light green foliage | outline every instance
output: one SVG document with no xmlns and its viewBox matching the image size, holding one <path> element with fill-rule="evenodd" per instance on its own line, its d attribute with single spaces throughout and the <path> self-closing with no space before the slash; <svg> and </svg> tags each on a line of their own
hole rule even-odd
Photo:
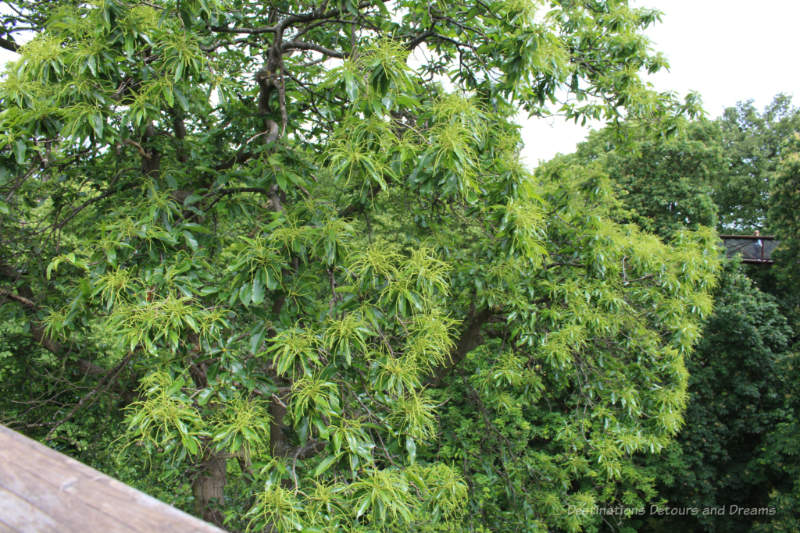
<svg viewBox="0 0 800 533">
<path fill-rule="evenodd" d="M 688 359 L 689 396 L 675 396 L 668 401 L 673 408 L 686 404 L 686 422 L 675 441 L 668 444 L 660 455 L 644 458 L 654 478 L 658 497 L 669 508 L 726 509 L 726 514 L 614 517 L 608 520 L 621 530 L 658 531 L 692 530 L 715 531 L 790 531 L 798 527 L 791 510 L 797 500 L 796 420 L 797 404 L 796 355 L 787 345 L 793 336 L 784 316 L 792 317 L 793 285 L 790 273 L 795 271 L 796 253 L 792 253 L 791 221 L 797 204 L 792 197 L 792 140 L 780 140 L 780 135 L 791 131 L 793 116 L 787 97 L 779 96 L 761 117 L 748 104 L 729 110 L 723 118 L 714 122 L 700 121 L 684 124 L 674 137 L 662 139 L 634 123 L 623 125 L 624 138 L 616 128 L 595 133 L 575 154 L 565 159 L 597 172 L 606 172 L 621 192 L 622 207 L 615 213 L 619 220 L 632 220 L 664 236 L 679 236 L 684 228 L 713 223 L 715 212 L 721 212 L 723 228 L 740 232 L 764 226 L 765 205 L 770 204 L 770 226 L 778 230 L 785 251 L 773 254 L 778 262 L 774 266 L 752 265 L 746 271 L 754 283 L 744 275 L 744 267 L 729 261 L 714 292 L 714 312 L 708 316 L 709 295 L 702 295 L 689 305 L 704 309 L 703 337 L 694 355 Z M 744 505 L 768 511 L 760 516 L 731 512 L 732 507 Z M 636 446 L 639 439 L 631 435 L 620 442 L 626 450 Z M 747 167 L 747 176 L 737 174 Z M 767 182 L 773 189 L 767 194 Z"/>
<path fill-rule="evenodd" d="M 151 450 L 157 448 L 178 454 L 178 459 L 183 459 L 186 454 L 196 455 L 199 451 L 201 436 L 208 436 L 202 431 L 203 424 L 198 410 L 194 408 L 186 394 L 181 390 L 186 382 L 181 377 L 176 380 L 164 373 L 156 372 L 141 378 L 144 399 L 133 403 L 129 407 L 131 414 L 128 419 L 128 428 L 133 438 L 137 439 Z"/>
<path fill-rule="evenodd" d="M 652 481 L 630 461 L 635 454 L 659 452 L 681 426 L 688 376 L 683 360 L 700 336 L 697 321 L 710 313 L 710 299 L 703 293 L 712 287 L 717 258 L 712 230 L 678 233 L 674 249 L 631 226 L 616 225 L 608 217 L 607 193 L 594 177 L 580 178 L 580 167 L 554 162 L 537 171 L 542 197 L 552 214 L 545 226 L 547 262 L 506 289 L 504 321 L 486 329 L 492 338 L 467 356 L 461 375 L 441 396 L 448 401 L 442 421 L 446 430 L 439 456 L 466 463 L 475 473 L 473 511 L 514 528 L 553 526 L 573 530 L 593 514 L 568 513 L 570 505 L 616 501 L 635 506 L 653 496 Z"/>
<path fill-rule="evenodd" d="M 519 106 L 538 115 L 566 91 L 562 112 L 572 119 L 632 117 L 658 128 L 674 127 L 680 114 L 694 107 L 648 91 L 637 72 L 664 66 L 639 33 L 659 15 L 618 2 L 491 2 L 488 6 L 410 1 L 266 4 L 211 0 L 142 3 L 108 0 L 94 4 L 21 5 L 38 31 L 0 85 L 0 189 L 8 215 L 0 219 L 0 319 L 15 334 L 13 372 L 31 340 L 44 347 L 62 375 L 37 377 L 38 389 L 69 383 L 69 402 L 42 402 L 35 415 L 69 419 L 53 428 L 52 443 L 166 498 L 173 487 L 173 501 L 233 530 L 320 531 L 519 531 L 597 529 L 600 516 L 567 512 L 570 506 L 637 504 L 653 498 L 652 481 L 639 466 L 640 457 L 663 449 L 681 426 L 688 380 L 685 364 L 708 312 L 718 260 L 714 233 L 702 227 L 659 238 L 619 219 L 614 187 L 604 171 L 558 160 L 531 175 L 520 162 L 519 130 L 512 120 Z M 71 430 L 90 436 L 101 420 L 114 441 L 108 450 L 85 450 L 70 441 Z M 108 407 L 69 411 L 82 397 L 88 383 Z M 24 426 L 29 416 L 15 409 L 9 422 Z"/>
</svg>

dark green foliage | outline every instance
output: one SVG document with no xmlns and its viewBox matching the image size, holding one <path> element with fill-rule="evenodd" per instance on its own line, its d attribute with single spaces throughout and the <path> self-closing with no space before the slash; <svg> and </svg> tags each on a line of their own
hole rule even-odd
<svg viewBox="0 0 800 533">
<path fill-rule="evenodd" d="M 703 336 L 695 353 L 688 363 L 690 400 L 684 428 L 653 467 L 657 477 L 659 494 L 670 507 L 726 508 L 725 516 L 688 516 L 672 519 L 664 517 L 647 521 L 644 526 L 647 530 L 670 531 L 685 529 L 718 532 L 749 531 L 754 522 L 772 523 L 774 516 L 755 517 L 731 514 L 731 506 L 765 508 L 776 505 L 771 496 L 776 492 L 792 488 L 796 467 L 786 462 L 796 451 L 796 445 L 787 446 L 787 435 L 796 429 L 796 413 L 787 401 L 788 394 L 796 388 L 796 356 L 787 349 L 791 331 L 774 298 L 760 291 L 740 272 L 737 265 L 729 264 L 716 291 L 714 314 L 705 325 Z"/>
<path fill-rule="evenodd" d="M 775 230 L 776 235 L 780 241 L 780 247 L 775 253 L 777 283 L 781 294 L 781 298 L 796 324 L 800 327 L 800 265 L 797 260 L 800 256 L 800 128 L 786 139 L 782 147 L 783 153 L 782 159 L 778 165 L 772 184 L 769 217 L 770 224 Z"/>
<path fill-rule="evenodd" d="M 719 125 L 708 121 L 698 121 L 691 123 L 682 123 L 676 134 L 665 136 L 647 126 L 635 123 L 627 125 L 622 130 L 608 129 L 592 133 L 587 141 L 580 145 L 575 155 L 580 162 L 599 164 L 612 180 L 626 209 L 620 218 L 633 222 L 650 231 L 667 238 L 682 229 L 704 226 L 715 227 L 717 222 L 717 208 L 711 197 L 713 184 L 726 163 L 724 151 L 719 142 Z"/>
<path fill-rule="evenodd" d="M 778 94 L 772 103 L 760 114 L 749 101 L 726 110 L 720 119 L 675 122 L 673 135 L 666 136 L 663 129 L 630 121 L 617 128 L 611 128 L 592 133 L 587 141 L 579 146 L 574 157 L 583 163 L 598 162 L 614 181 L 625 204 L 632 211 L 626 216 L 649 230 L 665 236 L 683 227 L 694 227 L 699 224 L 716 226 L 723 233 L 750 233 L 759 228 L 763 234 L 780 229 L 768 220 L 767 212 L 773 205 L 771 199 L 780 161 L 787 149 L 787 140 L 800 130 L 800 110 L 792 106 L 791 97 Z M 777 202 L 793 206 L 790 192 L 783 191 Z"/>
<path fill-rule="evenodd" d="M 714 185 L 713 198 L 718 207 L 721 227 L 725 232 L 750 233 L 757 228 L 764 234 L 780 229 L 768 220 L 767 212 L 771 207 L 771 184 L 782 156 L 784 144 L 796 132 L 800 131 L 800 110 L 792 105 L 791 96 L 779 94 L 760 114 L 751 101 L 742 102 L 726 110 L 721 118 L 717 120 L 722 132 L 717 139 L 725 153 L 727 164 L 725 171 L 719 173 Z"/>
</svg>

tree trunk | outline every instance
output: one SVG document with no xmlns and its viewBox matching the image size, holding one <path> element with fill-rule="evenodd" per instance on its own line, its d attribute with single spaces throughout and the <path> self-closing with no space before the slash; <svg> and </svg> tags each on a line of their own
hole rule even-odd
<svg viewBox="0 0 800 533">
<path fill-rule="evenodd" d="M 273 399 L 270 405 L 270 413 L 272 420 L 270 427 L 270 440 L 271 454 L 275 457 L 285 457 L 290 447 L 287 436 L 285 432 L 286 426 L 283 421 L 286 414 L 286 409 L 277 399 Z"/>
<path fill-rule="evenodd" d="M 207 521 L 219 526 L 223 526 L 223 514 L 221 510 L 224 503 L 224 489 L 226 482 L 226 454 L 210 452 L 199 466 L 200 470 L 192 485 L 192 489 L 195 501 L 195 514 Z"/>
<path fill-rule="evenodd" d="M 471 309 L 469 315 L 465 321 L 466 325 L 452 353 L 449 361 L 437 367 L 427 381 L 426 384 L 434 387 L 439 386 L 444 378 L 456 367 L 461 363 L 467 354 L 481 344 L 482 340 L 481 334 L 481 330 L 484 325 L 492 316 L 492 312 L 488 309 L 484 308 L 477 312 Z"/>
</svg>

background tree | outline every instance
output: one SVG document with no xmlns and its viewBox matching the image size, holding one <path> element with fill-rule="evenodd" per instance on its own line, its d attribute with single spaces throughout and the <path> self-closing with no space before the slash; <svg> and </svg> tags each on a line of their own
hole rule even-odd
<svg viewBox="0 0 800 533">
<path fill-rule="evenodd" d="M 591 133 L 586 142 L 580 144 L 573 157 L 582 164 L 598 163 L 611 179 L 617 193 L 626 210 L 619 213 L 619 220 L 632 222 L 665 238 L 687 228 L 695 229 L 701 226 L 716 227 L 718 209 L 712 198 L 713 187 L 728 162 L 720 141 L 720 127 L 709 120 L 698 120 L 693 122 L 683 121 L 675 123 L 676 131 L 670 136 L 663 131 L 654 131 L 646 124 L 630 122 L 619 128 L 608 128 Z"/>
<path fill-rule="evenodd" d="M 775 231 L 767 217 L 770 206 L 771 183 L 782 155 L 783 147 L 787 139 L 800 129 L 800 110 L 792 105 L 791 95 L 779 94 L 760 114 L 751 101 L 739 102 L 735 107 L 727 108 L 717 122 L 722 130 L 720 138 L 723 149 L 729 161 L 727 172 L 721 173 L 714 187 L 713 198 L 719 209 L 722 230 L 738 233 L 760 229 L 762 233 Z"/>
<path fill-rule="evenodd" d="M 725 516 L 634 517 L 624 525 L 635 530 L 672 531 L 680 528 L 701 531 L 792 530 L 797 527 L 796 502 L 797 432 L 796 326 L 793 321 L 791 272 L 797 272 L 792 233 L 795 206 L 795 156 L 792 143 L 779 138 L 778 131 L 789 132 L 789 100 L 779 95 L 762 118 L 751 109 L 748 121 L 759 121 L 760 127 L 741 132 L 734 150 L 727 152 L 733 108 L 720 120 L 681 123 L 677 135 L 666 139 L 634 123 L 595 132 L 572 155 L 561 157 L 588 170 L 600 168 L 613 182 L 623 204 L 614 215 L 620 221 L 634 221 L 666 238 L 685 228 L 714 223 L 717 212 L 738 212 L 737 232 L 766 227 L 764 207 L 748 202 L 739 174 L 732 172 L 755 147 L 772 146 L 771 156 L 765 152 L 757 164 L 762 176 L 770 175 L 771 191 L 764 191 L 765 205 L 770 205 L 771 225 L 786 242 L 774 268 L 728 264 L 714 293 L 715 311 L 703 325 L 702 341 L 688 363 L 690 399 L 684 428 L 660 455 L 645 459 L 656 481 L 656 491 L 666 506 L 677 508 L 726 508 Z M 774 514 L 760 517 L 729 514 L 731 505 L 776 509 Z M 717 204 L 720 191 L 737 191 L 729 205 Z"/>
<path fill-rule="evenodd" d="M 9 48 L 20 23 L 37 33 L 7 70 L 0 91 L 2 226 L 0 241 L 4 377 L 10 406 L 3 421 L 230 529 L 386 531 L 581 529 L 599 526 L 593 505 L 638 504 L 653 498 L 653 482 L 638 460 L 665 447 L 681 425 L 688 381 L 684 360 L 698 338 L 698 324 L 709 312 L 718 260 L 713 231 L 676 231 L 670 244 L 614 218 L 619 205 L 604 171 L 556 163 L 531 176 L 519 163 L 519 132 L 511 120 L 519 106 L 536 115 L 566 93 L 561 111 L 571 118 L 639 118 L 658 128 L 673 128 L 677 116 L 694 108 L 648 91 L 636 73 L 664 66 L 639 33 L 659 15 L 618 1 L 444 3 L 183 1 L 135 2 L 108 0 L 96 3 L 15 3 L 1 45 Z"/>
<path fill-rule="evenodd" d="M 800 129 L 800 110 L 793 106 L 791 96 L 778 94 L 762 113 L 755 108 L 751 100 L 726 109 L 720 119 L 691 120 L 673 123 L 674 135 L 666 135 L 667 131 L 628 121 L 618 127 L 592 132 L 586 142 L 579 145 L 574 156 L 584 163 L 600 160 L 611 176 L 625 202 L 632 210 L 631 218 L 645 228 L 665 236 L 682 227 L 693 227 L 698 224 L 713 225 L 722 233 L 751 233 L 757 228 L 764 234 L 775 231 L 768 216 L 774 180 L 788 139 Z"/>
<path fill-rule="evenodd" d="M 645 529 L 656 531 L 672 531 L 678 528 L 707 531 L 751 531 L 757 521 L 774 527 L 786 518 L 776 511 L 774 515 L 756 516 L 730 513 L 731 506 L 765 508 L 775 505 L 774 494 L 792 489 L 795 469 L 790 458 L 792 447 L 786 445 L 787 425 L 794 426 L 795 412 L 787 402 L 787 393 L 796 387 L 795 366 L 796 357 L 788 350 L 791 330 L 774 297 L 760 291 L 739 269 L 738 265 L 730 263 L 716 291 L 714 314 L 704 326 L 702 339 L 687 366 L 690 374 L 690 400 L 686 415 L 686 425 L 677 438 L 653 464 L 659 480 L 659 494 L 672 508 L 726 508 L 723 516 L 652 517 L 642 523 Z M 775 428 L 781 428 L 785 438 L 777 438 Z"/>
<path fill-rule="evenodd" d="M 800 199 L 800 127 L 784 140 L 783 155 L 772 183 L 769 216 L 770 224 L 774 229 L 781 245 L 775 254 L 778 282 L 785 304 L 793 319 L 800 325 L 800 293 L 797 289 L 797 283 L 800 277 L 797 259 L 800 254 L 800 217 L 797 212 L 797 203 Z"/>
</svg>

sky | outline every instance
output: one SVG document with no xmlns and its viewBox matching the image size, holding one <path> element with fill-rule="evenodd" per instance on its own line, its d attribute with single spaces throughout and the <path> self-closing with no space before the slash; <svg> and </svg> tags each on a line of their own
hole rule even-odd
<svg viewBox="0 0 800 533">
<path fill-rule="evenodd" d="M 738 102 L 752 99 L 757 109 L 763 109 L 780 91 L 794 96 L 795 105 L 800 103 L 800 3 L 796 0 L 762 0 L 756 3 L 751 0 L 632 0 L 633 6 L 655 8 L 663 12 L 662 22 L 651 27 L 645 34 L 653 41 L 653 49 L 663 53 L 670 64 L 669 72 L 661 72 L 647 78 L 657 90 L 673 90 L 681 96 L 693 90 L 700 93 L 708 117 L 714 118 Z M 557 117 L 550 119 L 521 120 L 525 145 L 523 155 L 528 165 L 535 166 L 539 161 L 549 159 L 557 153 L 570 153 L 587 134 L 590 126 L 580 127 Z"/>
<path fill-rule="evenodd" d="M 718 117 L 725 108 L 735 105 L 739 101 L 753 99 L 757 108 L 761 109 L 770 102 L 775 94 L 782 92 L 794 95 L 796 104 L 800 104 L 800 0 L 762 0 L 756 4 L 751 0 L 631 0 L 632 5 L 656 8 L 663 12 L 662 22 L 650 28 L 645 34 L 653 41 L 653 49 L 664 53 L 670 64 L 670 70 L 647 77 L 657 90 L 673 90 L 681 96 L 692 90 L 699 92 L 709 117 Z M 525 146 L 523 157 L 529 166 L 534 166 L 541 160 L 547 160 L 557 153 L 570 153 L 585 137 L 590 128 L 565 122 L 562 117 L 528 120 L 521 116 Z M 0 65 L 14 57 L 0 49 Z"/>
</svg>

